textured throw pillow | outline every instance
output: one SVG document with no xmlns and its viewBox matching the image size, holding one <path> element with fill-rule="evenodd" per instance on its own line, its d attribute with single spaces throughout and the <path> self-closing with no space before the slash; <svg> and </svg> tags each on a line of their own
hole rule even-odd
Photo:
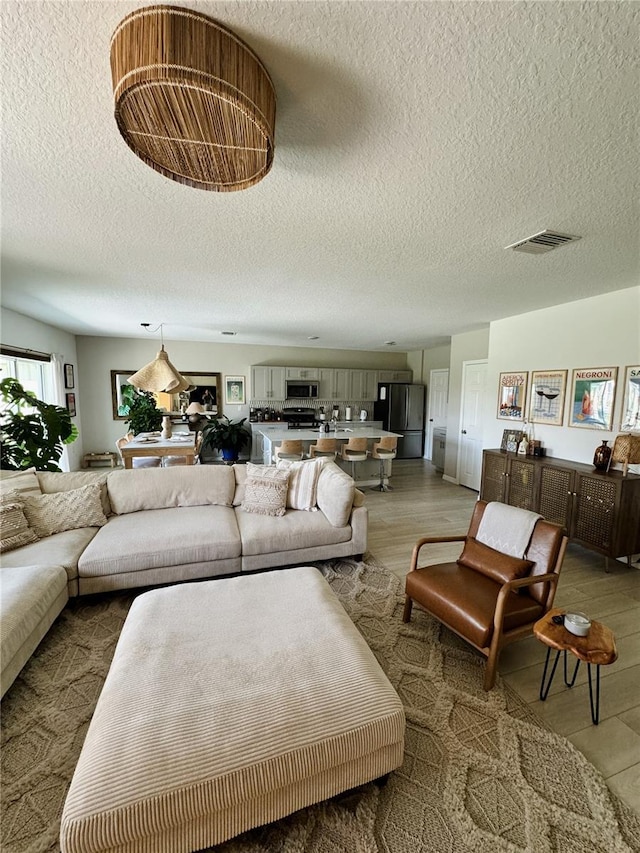
<svg viewBox="0 0 640 853">
<path fill-rule="evenodd" d="M 286 511 L 286 504 L 289 476 L 289 472 L 269 466 L 260 466 L 247 463 L 247 477 L 245 485 L 245 493 L 241 508 L 246 512 L 277 517 L 284 515 Z"/>
<path fill-rule="evenodd" d="M 497 551 L 473 538 L 467 538 L 463 551 L 457 563 L 480 572 L 498 583 L 504 583 L 526 576 L 533 565 L 531 561 L 510 556 Z"/>
<path fill-rule="evenodd" d="M 13 500 L 8 497 L 0 503 L 0 552 L 6 552 L 31 543 L 37 541 L 38 537 L 35 532 L 29 528 L 27 518 L 25 517 L 21 500 Z"/>
<path fill-rule="evenodd" d="M 41 490 L 35 466 L 24 471 L 16 472 L 3 472 L 0 481 L 0 494 L 4 495 L 10 492 L 16 492 L 21 495 L 41 495 Z"/>
<path fill-rule="evenodd" d="M 108 522 L 102 508 L 100 483 L 95 483 L 69 491 L 33 496 L 23 496 L 22 501 L 25 515 L 31 527 L 41 538 L 65 531 L 85 527 L 102 526 Z"/>
<path fill-rule="evenodd" d="M 317 485 L 319 476 L 326 459 L 318 457 L 318 458 L 303 461 L 279 460 L 277 464 L 278 469 L 289 471 L 290 475 L 287 496 L 287 508 L 309 511 L 317 511 Z"/>
</svg>

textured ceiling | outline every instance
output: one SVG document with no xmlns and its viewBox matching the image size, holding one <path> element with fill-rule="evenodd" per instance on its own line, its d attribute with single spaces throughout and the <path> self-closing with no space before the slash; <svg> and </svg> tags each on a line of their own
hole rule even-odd
<svg viewBox="0 0 640 853">
<path fill-rule="evenodd" d="M 2 15 L 2 303 L 7 307 L 81 335 L 141 336 L 140 322 L 165 323 L 165 338 L 376 350 L 392 339 L 402 351 L 431 346 L 500 318 L 639 284 L 638 159 L 640 4 L 627 2 L 213 2 L 178 3 L 217 18 L 253 46 L 271 74 L 278 95 L 274 168 L 260 184 L 241 192 L 216 194 L 185 187 L 162 177 L 136 158 L 119 137 L 113 117 L 109 56 L 110 33 L 126 14 L 151 2 L 4 2 Z M 505 246 L 546 227 L 583 236 L 581 241 L 539 257 L 504 250 Z M 220 337 L 223 330 L 238 332 L 235 338 Z"/>
</svg>

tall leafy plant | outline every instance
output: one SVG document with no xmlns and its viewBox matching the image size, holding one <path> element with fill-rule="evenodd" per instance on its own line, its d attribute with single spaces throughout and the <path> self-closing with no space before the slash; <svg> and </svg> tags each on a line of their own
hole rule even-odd
<svg viewBox="0 0 640 853">
<path fill-rule="evenodd" d="M 0 416 L 0 461 L 3 469 L 17 471 L 33 467 L 41 471 L 60 471 L 58 463 L 63 451 L 63 446 L 76 440 L 78 432 L 67 409 L 40 400 L 31 392 L 26 390 L 16 379 L 7 378 L 0 382 L 0 394 L 3 404 L 2 412 Z"/>
<path fill-rule="evenodd" d="M 163 412 L 156 407 L 156 400 L 151 392 L 144 391 L 140 391 L 135 394 L 131 400 L 129 408 L 129 418 L 126 422 L 129 426 L 132 432 L 136 435 L 142 432 L 150 432 L 158 430 L 162 423 Z"/>
</svg>

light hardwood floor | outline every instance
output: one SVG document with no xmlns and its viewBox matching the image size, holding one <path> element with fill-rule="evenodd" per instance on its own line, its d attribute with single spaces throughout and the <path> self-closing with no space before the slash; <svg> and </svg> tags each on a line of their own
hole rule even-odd
<svg viewBox="0 0 640 853">
<path fill-rule="evenodd" d="M 559 606 L 574 606 L 609 626 L 616 636 L 618 659 L 613 665 L 601 667 L 600 724 L 591 724 L 586 666 L 581 665 L 576 684 L 571 691 L 564 686 L 560 663 L 548 698 L 543 704 L 538 696 L 546 648 L 532 637 L 512 644 L 502 652 L 499 668 L 501 676 L 554 730 L 566 736 L 599 769 L 614 792 L 640 814 L 640 567 L 611 561 L 612 572 L 605 574 L 603 557 L 570 542 L 561 573 L 555 603 Z M 465 533 L 477 492 L 444 482 L 429 462 L 422 460 L 397 460 L 393 462 L 392 492 L 383 493 L 367 490 L 366 504 L 369 511 L 369 553 L 404 580 L 414 543 L 420 536 Z M 428 563 L 455 558 L 461 553 L 458 545 L 431 546 Z"/>
</svg>

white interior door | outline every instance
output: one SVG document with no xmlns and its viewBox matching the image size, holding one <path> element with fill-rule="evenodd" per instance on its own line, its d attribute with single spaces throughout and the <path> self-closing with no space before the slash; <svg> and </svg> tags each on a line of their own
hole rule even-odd
<svg viewBox="0 0 640 853">
<path fill-rule="evenodd" d="M 435 369 L 430 371 L 429 377 L 428 400 L 428 416 L 424 457 L 431 460 L 432 456 L 433 434 L 433 428 L 446 426 L 447 418 L 449 369 Z"/>
<path fill-rule="evenodd" d="M 479 491 L 481 480 L 483 424 L 483 416 L 486 392 L 487 360 L 481 361 L 463 361 L 460 450 L 458 457 L 458 482 L 464 486 Z"/>
</svg>

